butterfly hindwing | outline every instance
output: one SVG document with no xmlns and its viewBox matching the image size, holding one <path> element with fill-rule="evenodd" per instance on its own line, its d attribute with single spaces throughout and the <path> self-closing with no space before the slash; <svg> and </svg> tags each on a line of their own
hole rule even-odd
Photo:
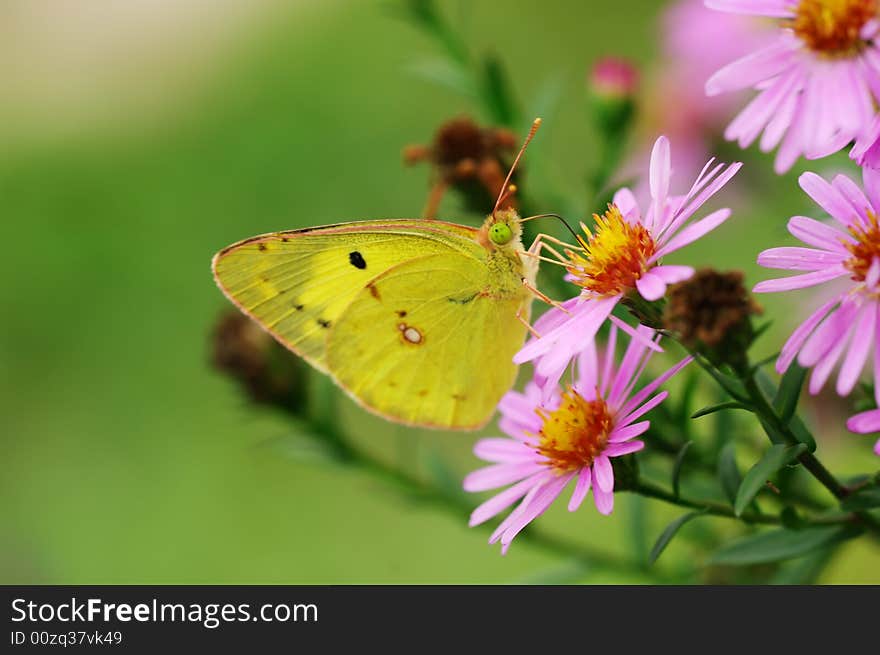
<svg viewBox="0 0 880 655">
<path fill-rule="evenodd" d="M 475 229 L 438 221 L 389 220 L 361 222 L 264 235 L 241 242 L 223 250 L 215 257 L 213 265 L 215 277 L 222 290 L 238 307 L 257 321 L 284 345 L 303 357 L 319 370 L 327 372 L 326 353 L 327 336 L 339 317 L 357 294 L 364 291 L 371 279 L 402 262 L 434 254 L 459 255 L 469 252 L 472 257 L 478 255 L 480 248 L 473 240 Z"/>
<path fill-rule="evenodd" d="M 456 429 L 475 429 L 486 423 L 501 396 L 513 384 L 517 369 L 511 360 L 525 338 L 525 326 L 515 319 L 521 309 L 526 316 L 529 307 L 521 294 L 494 294 L 493 274 L 483 261 L 465 254 L 447 253 L 423 256 L 400 264 L 377 276 L 349 302 L 329 333 L 327 353 L 328 367 L 338 383 L 370 410 L 406 423 Z"/>
</svg>

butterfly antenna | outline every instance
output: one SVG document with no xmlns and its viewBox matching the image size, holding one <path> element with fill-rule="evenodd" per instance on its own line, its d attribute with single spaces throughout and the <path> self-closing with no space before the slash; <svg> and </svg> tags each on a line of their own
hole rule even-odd
<svg viewBox="0 0 880 655">
<path fill-rule="evenodd" d="M 536 118 L 533 122 L 530 131 L 514 161 L 501 188 L 499 195 L 492 212 L 492 216 L 497 212 L 501 204 L 516 188 L 514 185 L 510 185 L 510 180 L 523 154 L 542 122 L 542 118 Z"/>
<path fill-rule="evenodd" d="M 526 222 L 531 220 L 543 218 L 555 218 L 561 221 L 566 228 L 572 235 L 576 241 L 582 245 L 584 245 L 582 237 L 576 233 L 562 216 L 554 213 L 547 213 L 543 214 L 531 216 L 519 220 L 520 223 Z"/>
</svg>

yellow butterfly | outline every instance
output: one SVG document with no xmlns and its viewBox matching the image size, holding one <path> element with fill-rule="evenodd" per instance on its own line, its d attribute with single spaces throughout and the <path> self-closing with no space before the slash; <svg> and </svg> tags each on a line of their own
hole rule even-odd
<svg viewBox="0 0 880 655">
<path fill-rule="evenodd" d="M 504 191 L 480 229 L 436 220 L 395 219 L 354 222 L 261 235 L 231 245 L 214 256 L 212 266 L 216 282 L 230 300 L 283 344 L 333 380 L 365 408 L 389 420 L 415 426 L 461 430 L 478 429 L 488 421 L 502 395 L 513 385 L 517 369 L 511 360 L 525 339 L 539 258 L 523 252 L 521 219 L 514 210 L 499 210 Z M 510 173 L 540 123 L 537 119 Z"/>
</svg>

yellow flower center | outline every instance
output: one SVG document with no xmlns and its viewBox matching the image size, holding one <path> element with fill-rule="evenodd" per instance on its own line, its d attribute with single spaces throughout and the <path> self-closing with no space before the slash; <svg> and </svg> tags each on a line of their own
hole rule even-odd
<svg viewBox="0 0 880 655">
<path fill-rule="evenodd" d="M 849 228 L 850 234 L 856 239 L 856 243 L 844 241 L 844 245 L 852 256 L 844 262 L 844 266 L 852 273 L 852 279 L 861 282 L 865 280 L 868 271 L 874 259 L 880 257 L 880 226 L 877 215 L 873 211 L 868 211 L 868 225 L 864 227 L 855 225 Z"/>
<path fill-rule="evenodd" d="M 656 244 L 647 229 L 639 223 L 630 224 L 624 218 L 616 205 L 611 204 L 603 216 L 594 215 L 596 225 L 593 233 L 585 229 L 588 240 L 579 239 L 584 252 L 565 251 L 569 259 L 567 268 L 574 277 L 577 284 L 600 295 L 614 295 L 632 288 L 648 268 L 647 261 L 656 251 Z"/>
<path fill-rule="evenodd" d="M 596 457 L 604 451 L 612 426 L 612 418 L 606 403 L 600 398 L 590 401 L 584 399 L 570 386 L 562 397 L 561 404 L 556 410 L 548 411 L 540 408 L 536 411 L 543 421 L 539 436 L 538 452 L 548 458 L 549 464 L 560 472 L 567 472 L 590 466 Z"/>
<path fill-rule="evenodd" d="M 860 34 L 862 29 L 867 22 L 878 14 L 878 0 L 801 0 L 798 5 L 792 27 L 796 35 L 813 51 L 828 56 L 847 56 L 859 51 L 865 45 Z"/>
</svg>

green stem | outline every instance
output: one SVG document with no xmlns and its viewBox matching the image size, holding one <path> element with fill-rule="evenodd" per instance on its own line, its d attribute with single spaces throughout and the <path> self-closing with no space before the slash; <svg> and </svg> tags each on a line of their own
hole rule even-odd
<svg viewBox="0 0 880 655">
<path fill-rule="evenodd" d="M 732 508 L 724 504 L 718 503 L 712 501 L 688 499 L 674 494 L 651 482 L 641 480 L 628 490 L 653 498 L 682 507 L 703 511 L 709 515 L 734 519 L 751 524 L 763 524 L 782 525 L 783 521 L 780 516 L 746 512 L 737 516 Z M 850 515 L 815 517 L 806 520 L 807 524 L 822 525 L 844 523 L 850 522 Z"/>
<path fill-rule="evenodd" d="M 391 466 L 356 447 L 336 428 L 333 404 L 334 392 L 323 389 L 332 398 L 318 404 L 318 409 L 312 411 L 308 420 L 315 435 L 331 444 L 340 461 L 357 467 L 390 485 L 404 490 L 410 495 L 453 513 L 458 517 L 470 514 L 474 506 L 464 494 L 448 493 L 410 474 Z M 626 573 L 639 571 L 653 579 L 654 583 L 672 583 L 677 581 L 654 569 L 645 570 L 638 562 L 623 558 L 614 553 L 572 542 L 541 532 L 532 525 L 520 533 L 519 538 L 551 554 L 566 557 L 594 567 Z M 297 418 L 301 418 L 295 409 L 283 407 Z"/>
</svg>

